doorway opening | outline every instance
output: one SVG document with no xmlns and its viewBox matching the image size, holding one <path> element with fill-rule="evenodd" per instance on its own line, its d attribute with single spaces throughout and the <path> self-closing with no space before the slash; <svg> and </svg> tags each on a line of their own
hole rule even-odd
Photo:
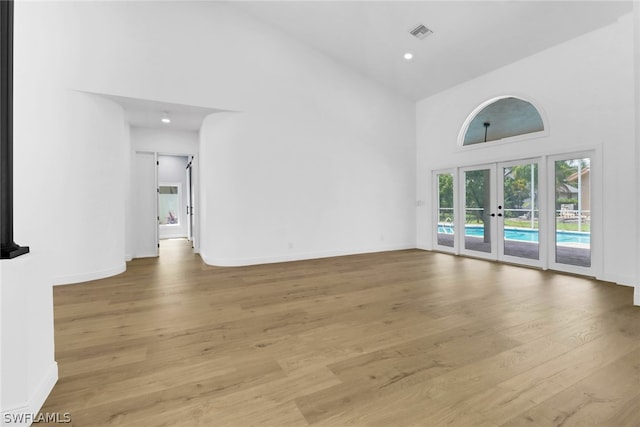
<svg viewBox="0 0 640 427">
<path fill-rule="evenodd" d="M 158 234 L 160 240 L 178 238 L 185 238 L 192 241 L 190 233 L 192 220 L 190 211 L 193 205 L 192 200 L 191 166 L 192 156 L 182 155 L 168 155 L 162 154 L 157 157 L 158 183 Z"/>
<path fill-rule="evenodd" d="M 186 241 L 197 252 L 197 234 L 195 205 L 197 200 L 197 173 L 193 170 L 196 165 L 196 156 L 191 154 L 164 154 L 152 152 L 136 152 L 135 165 L 134 234 L 135 232 L 134 258 L 159 257 L 161 242 L 177 239 Z"/>
</svg>

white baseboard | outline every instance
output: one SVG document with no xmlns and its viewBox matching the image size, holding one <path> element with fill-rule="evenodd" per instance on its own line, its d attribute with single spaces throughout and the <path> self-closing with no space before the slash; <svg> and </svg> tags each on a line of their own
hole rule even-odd
<svg viewBox="0 0 640 427">
<path fill-rule="evenodd" d="M 57 362 L 54 361 L 50 366 L 45 376 L 29 400 L 29 406 L 35 414 L 37 412 L 41 409 L 56 383 L 58 379 L 58 367 Z"/>
<path fill-rule="evenodd" d="M 25 404 L 19 407 L 12 408 L 2 412 L 1 416 L 0 425 L 4 426 L 19 427 L 27 427 L 31 425 L 35 417 L 39 412 L 52 390 L 58 379 L 58 367 L 55 360 L 50 366 L 40 383 Z"/>
<path fill-rule="evenodd" d="M 635 287 L 634 285 L 624 282 L 620 283 L 622 282 L 615 281 L 617 282 L 613 282 L 620 286 L 631 287 Z"/>
<path fill-rule="evenodd" d="M 626 276 L 622 276 L 614 274 L 606 274 L 602 277 L 597 279 L 601 280 L 615 283 L 622 286 L 634 287 L 635 278 Z"/>
<path fill-rule="evenodd" d="M 405 245 L 392 245 L 373 248 L 359 249 L 349 249 L 301 253 L 285 254 L 273 256 L 248 258 L 224 258 L 208 257 L 204 252 L 200 252 L 201 257 L 205 263 L 212 266 L 227 267 L 233 267 L 255 265 L 295 261 L 342 256 L 391 251 L 413 249 L 415 249 L 415 245 L 411 244 Z"/>
<path fill-rule="evenodd" d="M 154 258 L 158 257 L 158 253 L 156 252 L 154 253 L 145 253 L 137 254 L 132 256 L 132 259 L 145 258 Z"/>
<path fill-rule="evenodd" d="M 123 260 L 122 264 L 119 265 L 110 269 L 80 274 L 76 275 L 54 277 L 53 281 L 53 285 L 61 285 L 77 283 L 101 279 L 113 276 L 122 273 L 126 270 L 126 264 Z"/>
<path fill-rule="evenodd" d="M 634 290 L 634 305 L 639 306 L 640 306 L 640 286 L 636 286 Z"/>
</svg>

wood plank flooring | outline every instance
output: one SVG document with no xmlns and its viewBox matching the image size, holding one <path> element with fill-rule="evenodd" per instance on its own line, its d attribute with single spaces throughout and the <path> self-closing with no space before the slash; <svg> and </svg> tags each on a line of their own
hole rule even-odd
<svg viewBox="0 0 640 427">
<path fill-rule="evenodd" d="M 103 280 L 54 288 L 56 356 L 61 377 L 41 412 L 70 412 L 73 426 L 275 426 L 564 426 L 640 426 L 640 307 L 632 307 L 632 289 L 583 278 L 416 250 L 361 255 L 239 268 L 218 268 L 205 265 L 184 240 L 163 240 L 160 258 L 133 260 L 124 274 Z"/>
</svg>

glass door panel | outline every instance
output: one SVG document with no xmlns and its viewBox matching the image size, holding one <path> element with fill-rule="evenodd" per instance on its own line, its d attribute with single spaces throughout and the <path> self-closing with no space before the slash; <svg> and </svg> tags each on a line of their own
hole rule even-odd
<svg viewBox="0 0 640 427">
<path fill-rule="evenodd" d="M 493 243 L 495 240 L 492 219 L 496 217 L 491 215 L 491 208 L 494 196 L 492 189 L 496 187 L 492 185 L 493 171 L 491 167 L 479 169 L 466 169 L 462 171 L 464 217 L 463 217 L 464 243 L 464 251 L 468 253 L 483 253 L 489 255 L 494 259 L 496 252 Z"/>
<path fill-rule="evenodd" d="M 591 186 L 590 173 L 591 159 L 587 157 L 562 160 L 555 160 L 554 165 L 555 189 L 555 263 L 587 268 L 591 267 Z"/>
<path fill-rule="evenodd" d="M 500 188 L 498 212 L 501 229 L 501 255 L 532 260 L 540 260 L 539 199 L 539 167 L 537 162 L 530 162 L 517 164 L 505 165 L 500 167 L 502 179 Z"/>
<path fill-rule="evenodd" d="M 454 181 L 452 173 L 438 173 L 436 177 L 437 192 L 438 196 L 437 203 L 436 245 L 440 246 L 454 248 L 455 238 L 455 222 L 454 199 Z"/>
</svg>

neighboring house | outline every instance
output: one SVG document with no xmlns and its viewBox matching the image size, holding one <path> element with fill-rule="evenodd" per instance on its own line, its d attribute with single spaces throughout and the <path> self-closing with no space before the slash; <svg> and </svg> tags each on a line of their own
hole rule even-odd
<svg viewBox="0 0 640 427">
<path fill-rule="evenodd" d="M 578 193 L 578 189 L 570 185 L 566 184 L 557 187 L 556 194 L 558 199 L 577 199 Z"/>
</svg>

